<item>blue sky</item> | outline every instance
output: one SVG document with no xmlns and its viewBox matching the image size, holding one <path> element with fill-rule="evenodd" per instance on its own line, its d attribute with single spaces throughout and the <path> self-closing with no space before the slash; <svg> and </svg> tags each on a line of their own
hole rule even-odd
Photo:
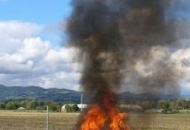
<svg viewBox="0 0 190 130">
<path fill-rule="evenodd" d="M 32 22 L 48 27 L 46 28 L 51 28 L 54 26 L 56 26 L 62 22 L 70 16 L 72 9 L 70 4 L 72 0 L 58 0 L 54 1 L 50 0 L 0 0 L 0 20 L 6 21 L 10 20 L 14 20 L 26 22 Z M 59 45 L 62 44 L 62 42 L 66 42 L 66 37 L 62 32 L 58 32 L 61 30 L 57 29 L 54 29 L 54 31 L 50 32 L 51 31 L 44 33 L 40 34 L 41 38 L 51 40 L 53 45 L 57 46 L 61 46 Z M 54 35 L 61 35 L 63 41 L 61 41 Z"/>
<path fill-rule="evenodd" d="M 63 19 L 68 17 L 70 15 L 71 11 L 70 0 L 55 0 L 57 1 L 49 0 L 5 0 L 4 2 L 0 2 L 0 19 L 3 20 L 13 20 L 13 19 L 17 20 L 34 22 L 40 24 L 46 24 L 44 25 L 53 24 L 59 22 Z"/>
<path fill-rule="evenodd" d="M 179 0 L 177 1 L 176 1 L 172 4 L 171 4 L 169 8 L 167 8 L 168 11 L 167 12 L 169 16 L 171 19 L 186 20 L 190 20 L 190 14 L 189 16 L 190 10 L 190 1 L 186 0 Z"/>
<path fill-rule="evenodd" d="M 67 42 L 66 37 L 60 28 L 62 24 L 66 23 L 67 18 L 71 15 L 72 9 L 70 4 L 71 0 L 0 0 L 0 71 L 0 84 L 11 86 L 19 85 L 23 86 L 34 85 L 41 86 L 45 88 L 57 87 L 58 88 L 66 88 L 75 90 L 79 90 L 79 81 L 81 74 L 80 73 L 82 66 L 74 60 L 77 52 L 75 48 L 65 48 L 63 44 Z M 182 88 L 182 93 L 188 93 L 190 90 L 190 64 L 183 64 L 183 61 L 189 61 L 190 57 L 190 37 L 179 39 L 176 41 L 183 47 L 171 54 L 171 61 L 176 64 L 176 69 L 180 72 L 178 76 L 180 77 L 179 82 Z M 190 2 L 185 3 L 181 0 L 183 3 L 178 3 L 171 6 L 168 9 L 167 13 L 170 18 L 176 18 L 184 22 L 188 23 L 190 18 Z M 189 26 L 183 25 L 177 23 L 177 30 L 186 30 L 186 34 L 190 34 Z M 163 56 L 166 49 L 164 48 L 157 53 Z"/>
<path fill-rule="evenodd" d="M 54 1 L 50 0 L 0 0 L 0 63 L 1 61 L 0 70 L 0 84 L 11 86 L 19 85 L 23 86 L 34 85 L 41 86 L 47 88 L 55 87 L 62 88 L 67 88 L 77 90 L 79 85 L 78 86 L 78 81 L 80 74 L 78 71 L 79 65 L 73 61 L 72 55 L 75 53 L 74 49 L 69 49 L 64 47 L 64 42 L 66 42 L 66 38 L 63 32 L 60 28 L 70 15 L 72 10 L 70 4 L 71 0 L 58 0 Z"/>
</svg>

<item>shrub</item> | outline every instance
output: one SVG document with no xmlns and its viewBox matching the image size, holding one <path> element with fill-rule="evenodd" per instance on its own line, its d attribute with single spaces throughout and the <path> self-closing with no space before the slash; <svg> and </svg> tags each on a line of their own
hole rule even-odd
<svg viewBox="0 0 190 130">
<path fill-rule="evenodd" d="M 80 111 L 79 106 L 78 108 L 77 104 L 66 104 L 65 106 L 66 112 L 76 112 Z"/>
</svg>

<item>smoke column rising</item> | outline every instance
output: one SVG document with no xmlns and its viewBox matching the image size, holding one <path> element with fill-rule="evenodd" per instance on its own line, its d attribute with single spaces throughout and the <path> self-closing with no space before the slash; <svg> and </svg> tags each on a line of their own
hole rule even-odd
<svg viewBox="0 0 190 130">
<path fill-rule="evenodd" d="M 67 32 L 70 38 L 69 45 L 80 49 L 79 61 L 84 65 L 82 76 L 80 81 L 82 89 L 87 93 L 94 95 L 94 102 L 101 102 L 101 95 L 103 95 L 104 91 L 111 91 L 115 93 L 121 88 L 122 84 L 126 77 L 130 79 L 129 83 L 133 83 L 136 91 L 142 92 L 163 93 L 178 93 L 179 89 L 175 74 L 175 71 L 169 59 L 169 52 L 167 49 L 161 57 L 159 53 L 153 53 L 158 51 L 163 49 L 161 48 L 174 46 L 175 40 L 175 28 L 167 20 L 165 16 L 165 10 L 171 1 L 167 0 L 73 0 L 72 5 L 74 9 L 72 15 L 68 21 Z M 139 70 L 140 67 L 144 69 Z"/>
<path fill-rule="evenodd" d="M 138 74 L 135 67 L 139 62 L 146 65 L 152 63 L 152 59 L 154 54 L 154 50 L 157 50 L 162 47 L 168 47 L 175 44 L 175 29 L 166 19 L 164 13 L 164 8 L 166 8 L 170 1 L 156 0 L 122 0 L 118 1 L 114 0 L 73 0 L 72 3 L 74 10 L 72 15 L 68 23 L 68 33 L 70 37 L 70 45 L 78 48 L 82 51 L 79 57 L 84 66 L 83 74 L 81 78 L 81 85 L 86 92 L 95 92 L 100 89 L 102 89 L 104 85 L 101 86 L 101 82 L 106 82 L 112 90 L 119 89 L 121 85 L 121 80 L 123 80 L 123 75 L 133 76 Z M 140 89 L 150 90 L 154 89 L 158 91 L 166 89 L 178 92 L 178 88 L 176 79 L 172 65 L 166 57 L 170 54 L 165 54 L 164 59 L 160 59 L 154 66 L 150 75 L 144 77 L 136 76 L 136 84 L 142 88 Z M 150 71 L 148 67 L 146 71 Z"/>
</svg>

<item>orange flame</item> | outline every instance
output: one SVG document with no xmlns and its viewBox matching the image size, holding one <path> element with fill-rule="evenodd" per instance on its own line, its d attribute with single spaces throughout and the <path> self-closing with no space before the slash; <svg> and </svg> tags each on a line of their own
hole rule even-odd
<svg viewBox="0 0 190 130">
<path fill-rule="evenodd" d="M 118 108 L 117 108 L 115 103 L 114 102 L 115 99 L 114 98 L 112 93 L 106 93 L 104 97 L 103 102 L 105 104 L 95 104 L 91 106 L 91 107 L 83 117 L 83 121 L 80 127 L 80 130 L 102 130 L 106 124 L 108 124 L 107 129 L 110 130 L 130 130 L 129 125 L 125 124 L 125 122 L 124 122 L 127 117 L 128 116 L 124 113 L 120 113 Z"/>
<path fill-rule="evenodd" d="M 84 117 L 84 121 L 82 125 L 81 126 L 81 130 L 101 130 L 101 129 L 105 122 L 107 117 L 106 116 L 104 112 L 102 110 L 98 105 L 94 105 L 87 113 Z"/>
</svg>

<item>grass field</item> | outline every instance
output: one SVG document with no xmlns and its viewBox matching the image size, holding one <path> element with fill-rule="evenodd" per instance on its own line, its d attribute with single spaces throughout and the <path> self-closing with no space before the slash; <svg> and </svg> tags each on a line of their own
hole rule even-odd
<svg viewBox="0 0 190 130">
<path fill-rule="evenodd" d="M 154 114 L 150 115 L 140 114 L 129 114 L 129 122 L 131 125 L 131 129 L 134 130 L 190 130 L 190 114 L 165 114 L 167 115 L 161 114 Z M 0 111 L 0 130 L 46 130 L 46 113 L 41 112 L 24 112 L 4 111 Z M 75 124 L 79 115 L 78 113 L 74 114 L 54 113 L 50 113 L 49 116 L 49 130 L 71 130 L 72 128 Z"/>
</svg>

